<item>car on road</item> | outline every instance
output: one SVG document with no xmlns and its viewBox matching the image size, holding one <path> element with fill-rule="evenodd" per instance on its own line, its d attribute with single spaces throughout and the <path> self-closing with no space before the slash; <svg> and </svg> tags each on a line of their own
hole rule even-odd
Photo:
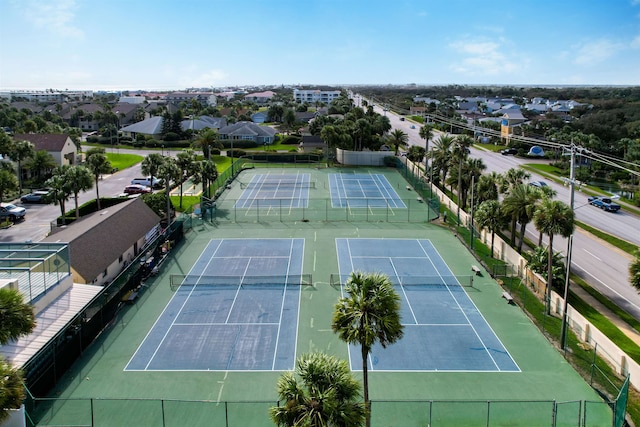
<svg viewBox="0 0 640 427">
<path fill-rule="evenodd" d="M 21 199 L 20 199 L 22 203 L 48 203 L 47 199 L 46 198 L 50 192 L 42 190 L 44 191 L 35 191 L 31 193 L 21 197 Z"/>
<path fill-rule="evenodd" d="M 126 194 L 143 194 L 150 193 L 152 192 L 151 188 L 143 185 L 137 184 L 131 184 L 133 185 L 126 186 L 123 192 Z"/>
<path fill-rule="evenodd" d="M 132 185 L 136 184 L 145 186 L 157 189 L 162 187 L 162 183 L 159 179 L 155 178 L 151 179 L 151 177 L 147 178 L 134 178 L 131 182 Z"/>
<path fill-rule="evenodd" d="M 503 155 L 514 155 L 518 153 L 518 150 L 515 148 L 507 148 L 502 150 L 499 152 Z"/>
<path fill-rule="evenodd" d="M 547 187 L 547 183 L 544 181 L 533 181 L 528 184 L 530 185 L 538 188 Z"/>
<path fill-rule="evenodd" d="M 26 209 L 12 204 L 8 204 L 2 203 L 0 206 L 0 220 L 3 221 L 8 220 L 12 222 L 15 222 L 19 220 L 23 220 L 26 215 Z"/>
<path fill-rule="evenodd" d="M 598 196 L 589 196 L 588 199 L 588 203 L 609 212 L 616 212 L 620 210 L 621 206 L 618 204 L 612 201 L 612 199 L 608 197 Z"/>
</svg>

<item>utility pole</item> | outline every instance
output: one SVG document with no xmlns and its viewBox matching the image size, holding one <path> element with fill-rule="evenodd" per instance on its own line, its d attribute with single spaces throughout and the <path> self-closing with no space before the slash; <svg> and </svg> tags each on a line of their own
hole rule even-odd
<svg viewBox="0 0 640 427">
<path fill-rule="evenodd" d="M 573 237 L 573 232 L 569 237 L 566 258 L 566 272 L 564 294 L 563 315 L 560 342 L 561 349 L 564 350 L 566 346 L 567 328 L 567 315 L 570 281 L 571 261 L 571 257 Z M 570 175 L 569 183 L 570 187 L 570 207 L 573 213 L 574 209 L 575 174 L 575 158 L 576 146 L 571 142 Z M 551 286 L 550 282 L 547 286 Z"/>
</svg>

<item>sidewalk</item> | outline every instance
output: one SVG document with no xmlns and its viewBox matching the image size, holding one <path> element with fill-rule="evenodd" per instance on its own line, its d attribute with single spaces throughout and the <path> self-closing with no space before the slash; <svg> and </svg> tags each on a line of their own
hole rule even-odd
<svg viewBox="0 0 640 427">
<path fill-rule="evenodd" d="M 571 287 L 571 291 L 577 296 L 603 315 L 608 319 L 635 343 L 640 346 L 640 333 L 634 329 L 605 306 L 593 297 L 580 286 L 575 285 Z"/>
</svg>

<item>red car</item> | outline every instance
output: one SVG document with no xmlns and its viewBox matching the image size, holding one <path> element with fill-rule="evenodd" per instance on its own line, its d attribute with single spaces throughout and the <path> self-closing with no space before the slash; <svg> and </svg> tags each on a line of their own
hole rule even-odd
<svg viewBox="0 0 640 427">
<path fill-rule="evenodd" d="M 137 184 L 133 184 L 133 185 L 126 186 L 124 190 L 124 193 L 129 194 L 142 194 L 151 193 L 152 191 L 150 187 L 145 186 Z"/>
</svg>

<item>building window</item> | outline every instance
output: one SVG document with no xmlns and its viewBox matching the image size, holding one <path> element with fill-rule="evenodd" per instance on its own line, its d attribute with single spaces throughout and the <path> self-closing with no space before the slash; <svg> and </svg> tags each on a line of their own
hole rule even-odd
<svg viewBox="0 0 640 427">
<path fill-rule="evenodd" d="M 107 276 L 107 269 L 105 269 L 103 273 L 103 278 Z"/>
<path fill-rule="evenodd" d="M 119 258 L 119 263 L 122 263 L 123 261 L 123 255 L 120 255 Z"/>
</svg>

